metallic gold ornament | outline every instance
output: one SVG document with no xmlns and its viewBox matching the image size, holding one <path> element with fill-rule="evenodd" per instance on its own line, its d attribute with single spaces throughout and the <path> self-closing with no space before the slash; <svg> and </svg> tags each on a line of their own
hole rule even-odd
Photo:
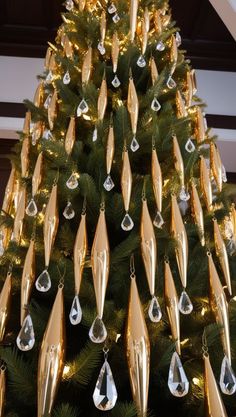
<svg viewBox="0 0 236 417">
<path fill-rule="evenodd" d="M 44 123 L 40 120 L 35 123 L 34 123 L 32 131 L 32 145 L 36 145 L 36 144 L 42 135 L 44 130 Z"/>
<path fill-rule="evenodd" d="M 141 24 L 141 29 L 142 37 L 141 41 L 142 47 L 142 54 L 144 55 L 146 51 L 148 40 L 148 33 L 146 24 L 145 19 L 142 19 Z"/>
<path fill-rule="evenodd" d="M 187 71 L 186 78 L 186 87 L 185 92 L 186 106 L 189 107 L 190 107 L 192 103 L 193 93 L 193 87 L 191 73 L 190 71 Z"/>
<path fill-rule="evenodd" d="M 86 0 L 79 0 L 79 10 L 81 13 L 84 9 L 86 4 Z"/>
<path fill-rule="evenodd" d="M 59 288 L 55 299 L 54 303 L 43 339 L 40 352 L 38 364 L 38 417 L 50 416 L 52 410 L 56 395 L 62 375 L 64 365 L 65 349 L 65 322 L 64 313 L 63 292 L 62 288 Z"/>
<path fill-rule="evenodd" d="M 11 273 L 8 273 L 5 281 L 0 294 L 0 342 L 2 342 L 4 338 L 6 328 L 9 317 L 11 299 L 12 287 L 12 277 Z"/>
<path fill-rule="evenodd" d="M 197 92 L 197 88 L 196 77 L 195 71 L 193 68 L 190 72 L 192 84 L 193 94 L 194 96 Z"/>
<path fill-rule="evenodd" d="M 48 46 L 45 58 L 45 60 L 44 64 L 45 70 L 48 70 L 49 69 L 49 65 L 52 53 L 52 49 L 49 47 Z"/>
<path fill-rule="evenodd" d="M 175 70 L 177 64 L 178 56 L 178 50 L 176 42 L 176 39 L 174 35 L 172 34 L 171 38 L 170 49 L 170 61 L 172 65 L 172 68 L 171 73 L 173 74 Z"/>
<path fill-rule="evenodd" d="M 106 290 L 109 276 L 110 260 L 110 252 L 107 231 L 105 215 L 105 210 L 101 208 L 95 235 L 91 252 L 91 259 L 93 278 L 96 300 L 98 317 L 101 319 L 103 316 L 104 307 Z"/>
<path fill-rule="evenodd" d="M 130 77 L 129 82 L 128 92 L 127 105 L 128 110 L 130 115 L 132 131 L 133 134 L 136 135 L 137 129 L 138 118 L 139 110 L 139 103 L 137 94 L 133 79 L 134 78 Z"/>
<path fill-rule="evenodd" d="M 40 107 L 43 102 L 44 94 L 44 89 L 43 82 L 41 81 L 38 86 L 35 93 L 33 101 L 35 106 L 38 107 Z"/>
<path fill-rule="evenodd" d="M 25 117 L 23 128 L 23 132 L 25 135 L 29 135 L 30 134 L 30 130 L 31 116 L 31 112 L 29 111 L 27 111 Z"/>
<path fill-rule="evenodd" d="M 175 342 L 176 350 L 179 355 L 181 354 L 180 335 L 180 317 L 178 303 L 178 296 L 176 290 L 175 285 L 170 267 L 169 262 L 165 260 L 165 298 L 166 308 L 168 316 L 171 329 L 172 337 L 173 341 Z"/>
<path fill-rule="evenodd" d="M 12 207 L 13 199 L 14 186 L 16 178 L 16 171 L 14 166 L 12 166 L 11 172 L 9 177 L 5 191 L 2 207 L 2 210 L 6 213 L 10 213 L 11 207 Z"/>
<path fill-rule="evenodd" d="M 40 152 L 37 159 L 35 166 L 34 172 L 32 178 L 32 196 L 35 197 L 38 192 L 39 188 L 41 184 L 42 178 L 42 172 L 43 158 L 43 154 L 44 153 Z"/>
<path fill-rule="evenodd" d="M 128 212 L 129 208 L 131 195 L 132 187 L 132 173 L 129 158 L 128 150 L 126 148 L 123 153 L 123 162 L 121 178 L 121 186 L 123 199 L 124 203 L 125 211 Z"/>
<path fill-rule="evenodd" d="M 81 70 L 82 76 L 82 84 L 87 84 L 89 81 L 91 75 L 92 67 L 92 49 L 91 45 L 88 49 L 88 50 L 85 55 L 82 66 L 82 72 Z"/>
<path fill-rule="evenodd" d="M 163 28 L 162 29 L 162 24 L 161 11 L 159 10 L 155 10 L 154 15 L 154 22 L 155 30 L 158 35 L 161 35 Z"/>
<path fill-rule="evenodd" d="M 159 76 L 157 68 L 154 57 L 151 57 L 150 62 L 151 75 L 152 81 L 152 85 L 154 85 L 157 81 Z"/>
<path fill-rule="evenodd" d="M 187 284 L 187 276 L 188 254 L 188 241 L 186 232 L 177 201 L 176 196 L 172 194 L 172 207 L 171 230 L 173 235 L 176 240 L 177 246 L 175 250 L 179 273 L 183 287 L 186 288 Z"/>
<path fill-rule="evenodd" d="M 216 254 L 219 259 L 220 263 L 224 276 L 227 287 L 230 295 L 232 295 L 232 290 L 230 272 L 228 257 L 228 256 L 225 244 L 222 236 L 220 230 L 219 226 L 216 219 L 213 220 L 214 224 L 214 237 Z"/>
<path fill-rule="evenodd" d="M 177 118 L 182 118 L 187 116 L 187 112 L 186 110 L 185 103 L 181 94 L 179 90 L 177 90 L 176 95 L 176 102 L 177 114 Z"/>
<path fill-rule="evenodd" d="M 130 0 L 130 10 L 129 14 L 130 18 L 130 37 L 132 43 L 134 41 L 137 25 L 137 20 L 138 4 L 138 0 Z"/>
<path fill-rule="evenodd" d="M 53 185 L 53 186 L 46 209 L 44 221 L 44 240 L 45 262 L 45 266 L 47 267 L 49 266 L 50 258 L 52 250 L 56 236 L 59 222 L 57 206 L 57 185 Z"/>
<path fill-rule="evenodd" d="M 72 60 L 74 56 L 73 48 L 72 44 L 69 39 L 67 35 L 64 35 L 64 50 L 67 58 Z"/>
<path fill-rule="evenodd" d="M 22 189 L 21 190 L 19 178 L 16 177 L 14 184 L 13 195 L 13 199 L 15 212 L 16 212 L 19 205 L 20 197 L 21 197 L 21 193 Z"/>
<path fill-rule="evenodd" d="M 157 265 L 157 246 L 155 234 L 152 221 L 150 216 L 146 199 L 143 199 L 142 205 L 141 228 L 140 232 L 141 240 L 141 248 L 142 256 L 145 268 L 147 281 L 149 286 L 149 290 L 152 297 L 155 295 L 155 281 Z"/>
<path fill-rule="evenodd" d="M 75 140 L 75 117 L 71 117 L 70 120 L 68 128 L 66 133 L 65 140 L 65 149 L 68 156 L 71 155 L 74 146 Z"/>
<path fill-rule="evenodd" d="M 106 34 L 106 13 L 103 9 L 101 16 L 100 29 L 101 39 L 101 43 L 104 43 Z"/>
<path fill-rule="evenodd" d="M 211 211 L 212 209 L 212 188 L 211 183 L 209 170 L 207 167 L 206 162 L 203 156 L 201 154 L 200 159 L 200 179 L 201 187 L 206 206 L 208 211 Z"/>
<path fill-rule="evenodd" d="M 48 121 L 50 129 L 51 130 L 53 130 L 55 120 L 57 116 L 57 101 L 58 99 L 57 92 L 58 91 L 54 90 L 50 103 L 48 107 Z"/>
<path fill-rule="evenodd" d="M 222 164 L 219 152 L 216 146 L 213 142 L 211 142 L 210 147 L 210 154 L 211 168 L 215 181 L 217 185 L 218 191 L 221 192 L 222 190 L 222 186 L 223 182 L 222 177 Z"/>
<path fill-rule="evenodd" d="M 148 7 L 145 7 L 144 15 L 144 19 L 146 30 L 146 32 L 149 32 L 150 28 L 150 17 Z"/>
<path fill-rule="evenodd" d="M 152 149 L 152 182 L 155 199 L 157 207 L 160 213 L 161 213 L 162 209 L 162 192 L 163 182 L 161 168 L 158 159 L 156 149 Z"/>
<path fill-rule="evenodd" d="M 184 169 L 184 165 L 182 156 L 177 138 L 174 134 L 173 139 L 173 146 L 174 160 L 175 168 L 179 176 L 180 182 L 182 187 L 184 187 L 185 183 L 185 179 L 184 174 L 185 170 Z"/>
<path fill-rule="evenodd" d="M 53 51 L 50 58 L 49 66 L 49 70 L 52 72 L 56 71 L 57 69 L 57 63 L 55 58 L 55 54 Z"/>
<path fill-rule="evenodd" d="M 112 166 L 113 158 L 114 158 L 115 146 L 114 129 L 112 123 L 109 128 L 108 138 L 107 142 L 106 153 L 106 166 L 107 174 L 110 174 Z"/>
<path fill-rule="evenodd" d="M 26 201 L 26 189 L 23 187 L 20 192 L 20 196 L 19 203 L 16 213 L 14 221 L 13 232 L 13 237 L 15 241 L 19 244 L 22 236 L 23 228 L 23 223 L 25 215 Z"/>
<path fill-rule="evenodd" d="M 204 217 L 202 208 L 201 204 L 197 190 L 196 185 L 192 182 L 191 202 L 192 214 L 195 223 L 198 229 L 199 236 L 200 240 L 202 246 L 205 246 L 204 226 Z"/>
<path fill-rule="evenodd" d="M 166 15 L 162 15 L 162 24 L 164 28 L 168 26 L 170 22 L 171 18 L 171 15 L 169 14 L 164 14 Z"/>
<path fill-rule="evenodd" d="M 209 274 L 210 284 L 210 297 L 211 307 L 215 315 L 217 322 L 220 327 L 221 336 L 224 352 L 228 359 L 231 365 L 231 356 L 230 333 L 229 319 L 228 308 L 228 303 L 221 283 L 214 263 L 212 257 L 211 253 L 208 253 Z"/>
<path fill-rule="evenodd" d="M 105 111 L 106 113 L 107 101 L 107 83 L 105 78 L 103 78 L 100 89 L 98 97 L 97 109 L 98 113 L 98 120 L 101 121 L 104 119 Z"/>
<path fill-rule="evenodd" d="M 236 211 L 234 202 L 231 206 L 230 213 L 230 219 L 232 223 L 233 228 L 232 232 L 233 230 L 233 239 L 236 240 Z"/>
<path fill-rule="evenodd" d="M 195 136 L 196 138 L 198 143 L 200 143 L 204 141 L 205 139 L 205 126 L 204 119 L 201 108 L 199 107 L 198 106 L 196 110 L 195 121 Z"/>
<path fill-rule="evenodd" d="M 6 370 L 4 366 L 3 365 L 0 369 L 0 416 L 3 417 L 4 417 L 4 408 L 5 402 L 6 384 Z"/>
<path fill-rule="evenodd" d="M 32 239 L 29 246 L 26 256 L 22 275 L 21 284 L 21 318 L 20 322 L 22 327 L 24 320 L 28 313 L 27 310 L 27 306 L 28 306 L 35 279 L 35 241 Z"/>
<path fill-rule="evenodd" d="M 81 215 L 81 219 L 77 233 L 74 245 L 74 268 L 75 290 L 75 294 L 78 295 L 80 290 L 81 283 L 84 266 L 87 250 L 87 241 L 86 220 L 86 214 L 84 213 Z"/>
<path fill-rule="evenodd" d="M 23 178 L 27 177 L 28 176 L 29 164 L 29 155 L 30 145 L 30 141 L 29 137 L 25 137 L 23 140 L 21 152 L 21 173 Z"/>
<path fill-rule="evenodd" d="M 150 367 L 150 346 L 149 337 L 138 292 L 135 278 L 131 278 L 131 284 L 127 322 L 126 335 L 127 357 L 129 370 L 130 382 L 134 401 L 136 405 L 139 417 L 147 417 L 149 383 Z"/>
<path fill-rule="evenodd" d="M 113 72 L 116 73 L 117 71 L 118 64 L 119 52 L 120 48 L 118 35 L 116 31 L 113 35 L 112 41 L 111 58 L 112 56 Z"/>
<path fill-rule="evenodd" d="M 207 415 L 210 417 L 228 417 L 219 390 L 218 385 L 215 379 L 212 368 L 210 362 L 209 356 L 204 355 L 205 377 L 205 391 L 207 411 Z"/>
</svg>

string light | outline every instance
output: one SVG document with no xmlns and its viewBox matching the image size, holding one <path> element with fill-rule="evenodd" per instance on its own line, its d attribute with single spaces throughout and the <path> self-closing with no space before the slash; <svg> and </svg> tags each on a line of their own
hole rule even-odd
<svg viewBox="0 0 236 417">
<path fill-rule="evenodd" d="M 65 364 L 63 371 L 63 379 L 64 377 L 65 379 L 66 375 L 67 377 L 70 372 L 70 366 L 66 365 Z"/>
</svg>

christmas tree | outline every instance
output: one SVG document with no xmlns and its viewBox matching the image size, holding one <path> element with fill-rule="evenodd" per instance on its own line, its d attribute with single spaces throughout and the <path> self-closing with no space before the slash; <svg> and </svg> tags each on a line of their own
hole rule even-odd
<svg viewBox="0 0 236 417">
<path fill-rule="evenodd" d="M 54 44 L 49 44 L 45 64 L 33 102 L 25 101 L 28 109 L 20 139 L 12 155 L 12 169 L 7 186 L 1 214 L 0 235 L 1 262 L 0 329 L 1 342 L 0 397 L 0 415 L 8 417 L 95 417 L 104 414 L 113 417 L 135 417 L 232 416 L 236 414 L 234 394 L 236 390 L 235 363 L 236 335 L 230 329 L 236 322 L 236 305 L 233 297 L 235 272 L 236 213 L 232 200 L 233 191 L 226 183 L 225 172 L 215 140 L 206 125 L 203 103 L 198 99 L 194 72 L 181 49 L 181 38 L 166 0 L 67 0 L 65 13 Z"/>
</svg>

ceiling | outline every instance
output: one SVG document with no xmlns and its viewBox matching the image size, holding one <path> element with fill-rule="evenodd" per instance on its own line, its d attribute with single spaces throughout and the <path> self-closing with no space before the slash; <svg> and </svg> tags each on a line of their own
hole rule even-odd
<svg viewBox="0 0 236 417">
<path fill-rule="evenodd" d="M 170 0 L 173 16 L 181 30 L 183 41 L 183 48 L 187 50 L 187 56 L 191 59 L 192 63 L 195 68 L 231 71 L 236 71 L 236 44 L 233 38 L 208 0 Z M 61 0 L 0 0 L 0 55 L 35 57 L 43 57 L 49 40 L 53 41 L 57 28 L 61 22 L 60 12 L 64 10 Z"/>
</svg>

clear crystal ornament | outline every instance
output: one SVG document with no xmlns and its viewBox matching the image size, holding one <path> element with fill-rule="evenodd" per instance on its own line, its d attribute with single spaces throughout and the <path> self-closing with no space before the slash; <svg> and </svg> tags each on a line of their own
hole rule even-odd
<svg viewBox="0 0 236 417">
<path fill-rule="evenodd" d="M 222 392 L 227 395 L 233 395 L 236 391 L 236 378 L 227 356 L 224 356 L 221 367 L 220 380 L 220 387 Z"/>
<path fill-rule="evenodd" d="M 149 306 L 148 313 L 149 317 L 152 322 L 156 323 L 160 321 L 162 317 L 162 314 L 160 306 L 158 301 L 156 297 L 154 295 L 151 301 Z"/>
<path fill-rule="evenodd" d="M 163 41 L 159 41 L 156 46 L 156 50 L 160 51 L 161 52 L 165 50 L 165 43 L 164 45 Z"/>
<path fill-rule="evenodd" d="M 82 319 L 82 310 L 80 304 L 79 297 L 80 296 L 76 295 L 75 296 L 72 303 L 70 312 L 69 316 L 70 322 L 72 325 L 76 325 L 80 323 Z"/>
<path fill-rule="evenodd" d="M 192 138 L 189 138 L 185 145 L 185 150 L 190 153 L 194 152 L 196 148 L 192 140 L 190 139 Z"/>
<path fill-rule="evenodd" d="M 66 9 L 69 11 L 73 10 L 74 6 L 73 0 L 67 0 L 65 4 Z"/>
<path fill-rule="evenodd" d="M 49 84 L 52 82 L 53 78 L 53 76 L 52 71 L 49 71 L 46 78 L 46 83 Z"/>
<path fill-rule="evenodd" d="M 140 55 L 137 61 L 137 65 L 141 68 L 144 68 L 146 65 L 146 61 L 144 56 L 142 55 Z"/>
<path fill-rule="evenodd" d="M 112 16 L 112 21 L 113 19 L 114 23 L 118 23 L 120 20 L 120 16 L 117 14 L 119 13 L 115 13 L 113 17 Z"/>
<path fill-rule="evenodd" d="M 3 236 L 4 238 L 3 233 L 4 232 L 0 232 L 0 257 L 3 256 L 3 255 L 5 251 L 3 241 Z"/>
<path fill-rule="evenodd" d="M 53 138 L 52 135 L 51 131 L 47 129 L 46 130 L 45 129 L 42 137 L 47 140 L 51 140 Z"/>
<path fill-rule="evenodd" d="M 79 184 L 78 181 L 78 174 L 76 173 L 72 173 L 68 180 L 67 180 L 66 184 L 67 188 L 68 188 L 72 190 L 73 190 L 77 188 Z"/>
<path fill-rule="evenodd" d="M 134 136 L 131 143 L 130 148 L 132 151 L 132 152 L 136 152 L 139 148 L 140 146 L 135 136 Z"/>
<path fill-rule="evenodd" d="M 222 179 L 224 183 L 227 183 L 227 177 L 226 170 L 223 164 L 222 166 Z"/>
<path fill-rule="evenodd" d="M 69 201 L 63 212 L 63 216 L 68 220 L 70 220 L 74 218 L 75 216 L 75 212 L 73 208 L 72 203 Z"/>
<path fill-rule="evenodd" d="M 97 343 L 102 343 L 106 340 L 107 336 L 107 331 L 102 319 L 97 316 L 94 321 L 89 331 L 89 336 L 92 342 Z"/>
<path fill-rule="evenodd" d="M 161 228 L 163 226 L 164 222 L 163 218 L 160 212 L 161 211 L 157 211 L 155 218 L 153 222 L 154 226 L 158 228 Z"/>
<path fill-rule="evenodd" d="M 156 112 L 157 112 L 161 109 L 161 105 L 155 96 L 151 104 L 151 109 Z"/>
<path fill-rule="evenodd" d="M 50 276 L 46 268 L 39 276 L 36 281 L 35 285 L 37 290 L 41 292 L 46 292 L 50 290 L 51 286 L 51 281 Z"/>
<path fill-rule="evenodd" d="M 175 35 L 176 40 L 176 44 L 178 48 L 181 44 L 182 42 L 182 40 L 181 36 L 179 32 L 176 32 L 176 37 Z"/>
<path fill-rule="evenodd" d="M 188 201 L 190 198 L 190 194 L 186 191 L 185 187 L 182 187 L 180 193 L 179 192 L 179 197 L 181 201 Z"/>
<path fill-rule="evenodd" d="M 110 175 L 109 173 L 103 185 L 106 190 L 107 191 L 111 191 L 112 187 L 113 189 L 115 185 Z"/>
<path fill-rule="evenodd" d="M 35 146 L 37 142 L 37 132 L 35 131 L 32 132 L 31 141 L 32 145 Z"/>
<path fill-rule="evenodd" d="M 69 84 L 71 80 L 70 76 L 69 71 L 67 71 L 64 76 L 63 79 L 63 84 L 68 85 Z"/>
<path fill-rule="evenodd" d="M 29 202 L 26 208 L 26 214 L 31 217 L 33 217 L 37 215 L 38 211 L 38 209 L 35 201 L 33 197 Z"/>
<path fill-rule="evenodd" d="M 172 357 L 169 370 L 168 381 L 168 386 L 171 393 L 173 395 L 176 397 L 182 397 L 188 394 L 189 388 L 189 382 L 187 378 L 183 367 L 180 359 L 177 353 L 178 352 L 174 352 L 172 356 Z"/>
<path fill-rule="evenodd" d="M 82 114 L 86 114 L 88 112 L 89 108 L 87 103 L 85 99 L 82 99 L 77 108 L 77 115 L 79 118 Z"/>
<path fill-rule="evenodd" d="M 111 3 L 109 7 L 108 8 L 108 13 L 111 14 L 115 13 L 117 10 L 116 5 L 115 7 L 114 3 Z"/>
<path fill-rule="evenodd" d="M 96 142 L 98 138 L 98 130 L 96 126 L 93 132 L 92 139 L 93 142 Z"/>
<path fill-rule="evenodd" d="M 24 320 L 20 331 L 18 335 L 16 340 L 17 346 L 21 351 L 28 351 L 32 349 L 35 343 L 35 338 L 33 324 L 32 320 L 30 315 L 28 314 Z"/>
<path fill-rule="evenodd" d="M 192 310 L 193 310 L 193 306 L 189 297 L 186 291 L 182 291 L 179 301 L 178 305 L 179 309 L 180 312 L 185 315 L 191 314 Z"/>
<path fill-rule="evenodd" d="M 107 411 L 112 409 L 115 405 L 118 397 L 115 383 L 113 377 L 111 369 L 106 359 L 101 369 L 95 388 L 93 395 L 93 400 L 96 407 L 97 408 L 102 411 Z"/>
<path fill-rule="evenodd" d="M 104 55 L 106 52 L 103 42 L 99 42 L 98 45 L 98 47 L 97 47 L 99 51 L 101 54 L 102 55 Z"/>
<path fill-rule="evenodd" d="M 47 109 L 48 109 L 50 103 L 52 98 L 52 94 L 49 94 L 46 99 L 44 103 L 44 108 Z"/>
<path fill-rule="evenodd" d="M 176 87 L 176 83 L 172 77 L 170 76 L 168 79 L 166 84 L 169 89 L 172 89 Z"/>
<path fill-rule="evenodd" d="M 113 87 L 117 88 L 121 85 L 120 80 L 119 80 L 117 75 L 115 75 L 114 80 L 113 78 L 112 83 Z"/>
<path fill-rule="evenodd" d="M 132 219 L 128 213 L 126 213 L 121 224 L 121 228 L 125 231 L 129 231 L 133 229 L 134 225 L 134 223 Z"/>
</svg>

